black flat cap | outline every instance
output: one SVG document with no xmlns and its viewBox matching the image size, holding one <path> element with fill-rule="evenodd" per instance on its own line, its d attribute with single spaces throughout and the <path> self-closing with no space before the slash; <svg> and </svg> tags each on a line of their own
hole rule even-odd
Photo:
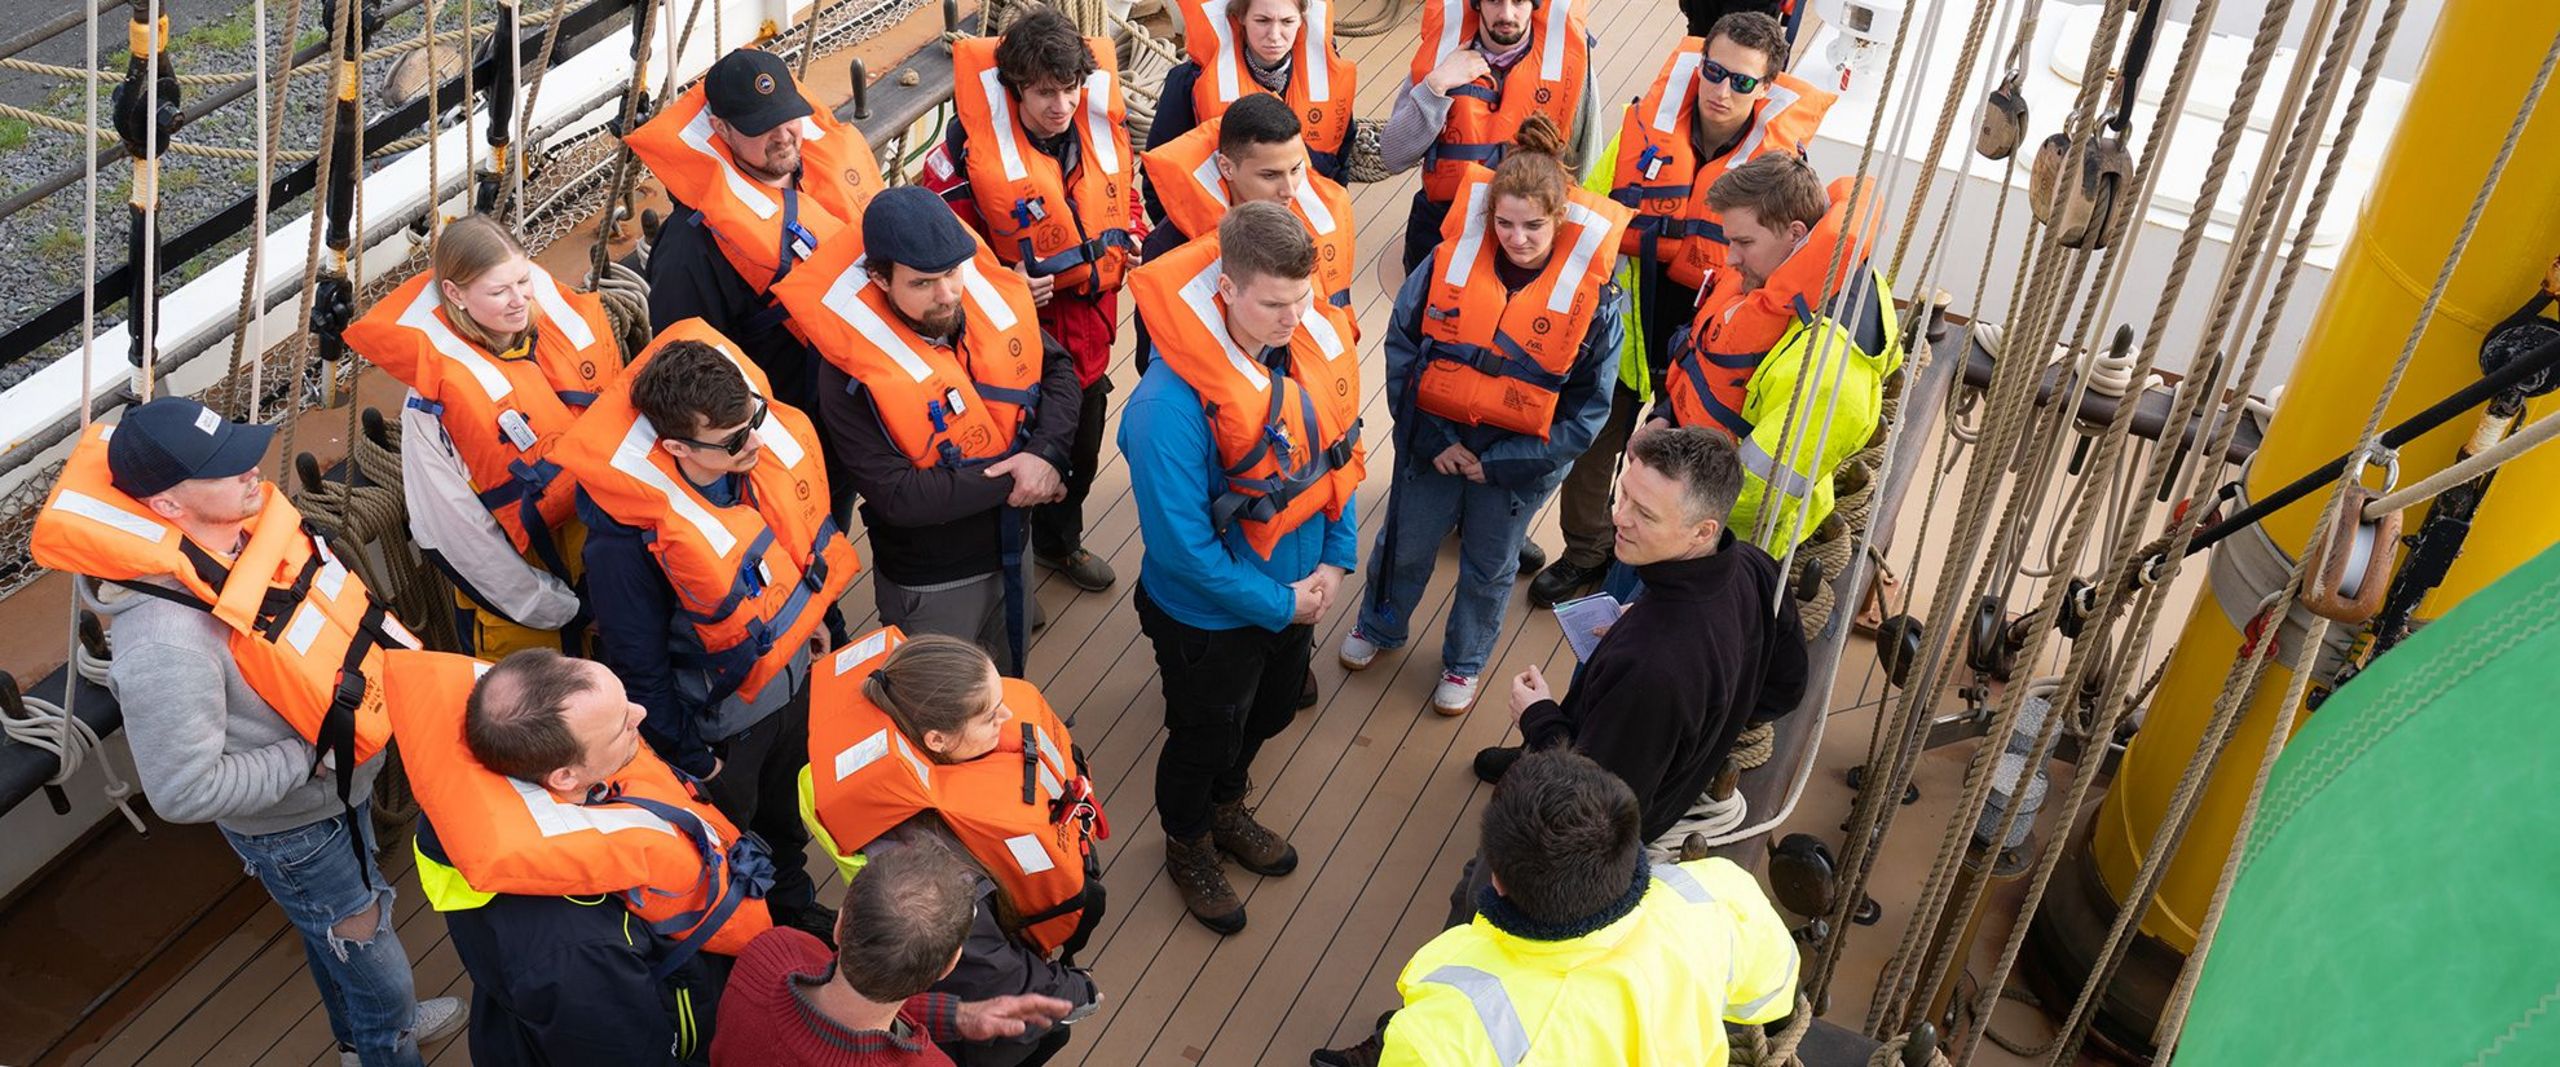
<svg viewBox="0 0 2560 1067">
<path fill-rule="evenodd" d="M 874 263 L 894 262 L 918 271 L 933 273 L 952 269 L 976 254 L 976 241 L 939 195 L 915 185 L 892 186 L 871 199 L 861 224 L 865 256 Z"/>
</svg>

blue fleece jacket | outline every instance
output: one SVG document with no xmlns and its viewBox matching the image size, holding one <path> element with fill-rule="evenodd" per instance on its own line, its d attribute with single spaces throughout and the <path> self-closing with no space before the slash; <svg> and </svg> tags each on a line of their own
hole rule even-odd
<svg viewBox="0 0 2560 1067">
<path fill-rule="evenodd" d="M 1147 595 L 1174 620 L 1200 629 L 1219 630 L 1253 626 L 1276 632 L 1291 624 L 1295 597 L 1289 586 L 1327 563 L 1351 571 L 1357 564 L 1357 501 L 1347 503 L 1339 520 L 1320 513 L 1282 537 L 1267 560 L 1249 547 L 1240 527 L 1220 534 L 1211 527 L 1211 501 L 1227 487 L 1200 394 L 1161 360 L 1146 371 L 1125 408 L 1117 442 L 1128 461 L 1144 546 L 1141 577 Z"/>
</svg>

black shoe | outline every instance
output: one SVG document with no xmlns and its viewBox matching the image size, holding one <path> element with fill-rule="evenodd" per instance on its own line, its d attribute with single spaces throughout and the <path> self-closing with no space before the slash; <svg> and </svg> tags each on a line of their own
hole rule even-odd
<svg viewBox="0 0 2560 1067">
<path fill-rule="evenodd" d="M 1529 585 L 1528 600 L 1531 606 L 1541 609 L 1551 608 L 1557 603 L 1595 590 L 1609 570 L 1612 560 L 1605 556 L 1597 564 L 1585 566 L 1568 559 L 1559 561 L 1539 572 Z"/>
<path fill-rule="evenodd" d="M 1372 1067 L 1383 1059 L 1383 1034 L 1394 1013 L 1390 1011 L 1380 1016 L 1371 1034 L 1355 1045 L 1339 1049 L 1320 1049 L 1310 1054 L 1309 1062 L 1312 1067 Z"/>
<path fill-rule="evenodd" d="M 1298 701 L 1295 707 L 1298 711 L 1314 707 L 1319 703 L 1320 695 L 1318 684 L 1310 670 L 1306 675 Z"/>
<path fill-rule="evenodd" d="M 1481 749 L 1472 762 L 1474 773 L 1482 782 L 1497 783 L 1503 776 L 1525 753 L 1525 746 L 1494 746 Z"/>
<path fill-rule="evenodd" d="M 1524 540 L 1518 552 L 1518 569 L 1516 577 L 1530 577 L 1540 572 L 1547 565 L 1549 557 L 1543 547 L 1533 540 Z"/>
</svg>

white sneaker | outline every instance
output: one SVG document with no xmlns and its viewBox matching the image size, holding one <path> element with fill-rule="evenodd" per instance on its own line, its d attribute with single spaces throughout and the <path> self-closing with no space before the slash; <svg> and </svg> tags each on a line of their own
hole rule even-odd
<svg viewBox="0 0 2560 1067">
<path fill-rule="evenodd" d="M 421 1049 L 458 1035 L 467 1023 L 469 1015 L 466 1002 L 456 997 L 440 997 L 419 1002 L 412 1022 L 417 1045 Z M 342 1067 L 362 1067 L 359 1053 L 341 1046 L 339 1062 Z"/>
<path fill-rule="evenodd" d="M 1338 662 L 1348 671 L 1362 671 L 1374 662 L 1381 649 L 1369 639 L 1355 626 L 1345 637 L 1338 651 Z"/>
<path fill-rule="evenodd" d="M 422 1048 L 448 1039 L 461 1033 L 468 1021 L 469 1014 L 466 1002 L 457 997 L 440 997 L 422 1001 L 418 1005 L 413 1026 L 417 1044 Z"/>
<path fill-rule="evenodd" d="M 1443 716 L 1461 716 L 1469 711 L 1479 696 L 1479 677 L 1452 673 L 1444 673 L 1432 696 L 1432 710 Z"/>
</svg>

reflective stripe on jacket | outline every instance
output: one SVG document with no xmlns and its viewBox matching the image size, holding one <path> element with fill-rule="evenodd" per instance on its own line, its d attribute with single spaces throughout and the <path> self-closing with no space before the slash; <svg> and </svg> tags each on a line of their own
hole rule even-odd
<svg viewBox="0 0 2560 1067">
<path fill-rule="evenodd" d="M 677 202 L 697 212 L 723 254 L 759 295 L 838 233 L 858 234 L 864 206 L 884 185 L 874 153 L 858 129 L 837 121 L 831 111 L 817 107 L 800 122 L 802 167 L 791 188 L 776 189 L 744 173 L 713 129 L 704 88 L 698 83 L 624 140 Z M 794 79 L 794 87 L 805 100 L 814 97 Z"/>
<path fill-rule="evenodd" d="M 1738 444 L 1745 475 L 1740 494 L 1727 522 L 1732 531 L 1778 556 L 1822 524 L 1834 508 L 1836 471 L 1847 458 L 1865 448 L 1881 428 L 1884 381 L 1901 365 L 1900 326 L 1885 278 L 1869 269 L 1873 288 L 1865 296 L 1854 324 L 1847 328 L 1828 316 L 1792 326 L 1751 377 L 1741 413 L 1753 428 Z M 1758 537 L 1765 509 L 1776 507 L 1771 535 Z"/>
<path fill-rule="evenodd" d="M 770 397 L 765 375 L 727 340 L 697 319 L 687 319 L 662 332 L 557 444 L 553 456 L 600 509 L 617 522 L 643 530 L 653 556 L 707 653 L 711 705 L 734 693 L 750 701 L 794 659 L 831 606 L 853 582 L 858 567 L 854 551 L 831 515 L 819 438 L 806 414 L 770 399 L 768 422 L 756 435 L 762 458 L 748 474 L 739 504 L 715 505 L 690 483 L 660 443 L 658 431 L 631 403 L 629 385 L 660 348 L 677 339 L 706 342 L 736 364 L 755 396 Z"/>
<path fill-rule="evenodd" d="M 1752 116 L 1733 149 L 1704 161 L 1692 135 L 1705 42 L 1690 36 L 1677 45 L 1645 94 L 1627 112 L 1608 158 L 1613 159 L 1611 198 L 1638 212 L 1623 238 L 1623 253 L 1655 260 L 1674 281 L 1694 289 L 1704 287 L 1710 274 L 1726 263 L 1726 248 L 1720 217 L 1707 203 L 1706 191 L 1724 174 L 1764 153 L 1803 152 L 1836 96 L 1783 71 L 1771 79 L 1766 95 L 1754 104 Z"/>
<path fill-rule="evenodd" d="M 1003 679 L 1001 698 L 1012 714 L 993 751 L 962 764 L 939 763 L 909 739 L 887 713 L 863 696 L 863 685 L 905 637 L 890 626 L 857 640 L 813 666 L 809 762 L 811 823 L 827 837 L 840 864 L 917 813 L 933 810 L 1000 888 L 1023 924 L 1017 934 L 1047 953 L 1066 943 L 1081 923 L 1094 825 L 1078 815 L 1079 778 L 1068 729 L 1033 685 L 1019 679 Z"/>
<path fill-rule="evenodd" d="M 473 491 L 516 550 L 566 582 L 574 579 L 578 564 L 562 552 L 553 531 L 574 518 L 575 483 L 548 458 L 557 438 L 620 371 L 624 354 L 599 295 L 571 291 L 538 265 L 533 268 L 533 337 L 529 352 L 489 353 L 457 332 L 443 306 L 433 272 L 419 272 L 344 331 L 347 344 L 416 392 L 408 404 L 438 418 L 468 473 Z"/>
<path fill-rule="evenodd" d="M 958 266 L 964 317 L 957 348 L 922 338 L 900 317 L 854 241 L 828 247 L 773 291 L 818 353 L 868 392 L 889 440 L 919 467 L 984 465 L 1018 450 L 1039 401 L 1044 352 L 1028 281 L 1000 264 L 990 249 L 972 234 L 976 255 Z"/>
<path fill-rule="evenodd" d="M 1213 118 L 1141 156 L 1148 180 L 1165 211 L 1165 220 L 1189 237 L 1210 236 L 1233 203 L 1232 192 L 1214 162 L 1222 120 Z M 1319 174 L 1312 166 L 1288 206 L 1308 230 L 1317 247 L 1316 275 L 1320 298 L 1339 307 L 1349 307 L 1351 285 L 1358 268 L 1355 241 L 1356 220 L 1350 195 L 1340 184 Z"/>
<path fill-rule="evenodd" d="M 1008 265 L 1023 265 L 1031 275 L 1053 277 L 1061 292 L 1090 295 L 1118 289 L 1130 255 L 1138 247 L 1131 193 L 1137 175 L 1116 68 L 1116 51 L 1107 38 L 1085 39 L 1096 65 L 1083 86 L 1081 108 L 1070 125 L 1078 149 L 1072 170 L 1033 145 L 1016 111 L 1020 103 L 1000 79 L 994 60 L 998 37 L 975 37 L 953 44 L 954 108 L 969 145 L 965 158 L 966 178 L 998 258 Z"/>
<path fill-rule="evenodd" d="M 1546 114 L 1560 131 L 1572 131 L 1585 83 L 1591 40 L 1586 30 L 1583 0 L 1549 0 L 1532 13 L 1529 51 L 1496 82 L 1491 76 L 1449 90 L 1450 111 L 1439 136 L 1423 158 L 1423 187 L 1431 201 L 1449 202 L 1468 163 L 1496 166 L 1524 121 L 1532 114 Z M 1419 84 L 1446 56 L 1473 45 L 1479 30 L 1474 0 L 1423 0 L 1420 46 L 1410 64 L 1408 85 Z"/>
<path fill-rule="evenodd" d="M 1223 266 L 1214 232 L 1132 272 L 1132 288 L 1158 357 L 1203 398 L 1230 490 L 1213 502 L 1213 528 L 1220 532 L 1242 523 L 1249 546 L 1267 559 L 1284 534 L 1320 512 L 1339 519 L 1354 496 L 1365 469 L 1365 453 L 1359 443 L 1358 352 L 1348 312 L 1323 302 L 1313 302 L 1289 340 L 1289 374 L 1274 377 L 1258 353 L 1245 352 L 1230 335 L 1217 289 Z"/>
<path fill-rule="evenodd" d="M 1724 1023 L 1766 1023 L 1789 1015 L 1794 1006 L 1798 960 L 1786 927 L 1748 873 L 1723 859 L 1653 867 L 1650 886 L 1633 912 L 1593 933 L 1569 941 L 1538 941 L 1505 933 L 1483 918 L 1441 934 L 1417 952 L 1397 979 L 1404 1004 L 1387 1027 L 1381 1063 L 1390 1067 L 1602 1067 L 1606 1065 L 1689 1064 L 1720 1067 L 1730 1058 Z"/>
<path fill-rule="evenodd" d="M 1304 0 L 1303 21 L 1291 56 L 1290 75 L 1280 96 L 1301 120 L 1306 147 L 1328 169 L 1333 169 L 1348 140 L 1357 88 L 1357 66 L 1337 53 L 1333 32 L 1333 0 Z M 1250 5 L 1250 0 L 1180 0 L 1186 55 L 1201 68 L 1193 87 L 1194 114 L 1205 124 L 1245 95 L 1266 91 L 1252 77 L 1244 46 L 1230 17 L 1233 8 Z"/>
<path fill-rule="evenodd" d="M 723 955 L 734 955 L 773 922 L 762 896 L 771 883 L 773 862 L 760 839 L 740 834 L 733 824 L 643 744 L 626 766 L 581 798 L 563 798 L 540 784 L 500 775 L 474 759 L 465 740 L 466 701 L 487 663 L 450 653 L 388 652 L 385 675 L 393 693 L 390 712 L 422 817 L 416 848 L 421 891 L 438 912 L 483 907 L 493 895 L 613 897 L 660 934 Z"/>
<path fill-rule="evenodd" d="M 1546 439 L 1553 421 L 1558 397 L 1579 354 L 1613 266 L 1618 237 L 1632 214 L 1627 208 L 1570 186 L 1548 259 L 1540 273 L 1515 293 L 1500 280 L 1497 260 L 1505 254 L 1491 232 L 1492 171 L 1470 165 L 1443 226 L 1443 239 L 1429 263 L 1430 280 L 1421 322 L 1425 350 L 1413 397 L 1420 410 L 1466 426 L 1485 425 Z"/>
</svg>

